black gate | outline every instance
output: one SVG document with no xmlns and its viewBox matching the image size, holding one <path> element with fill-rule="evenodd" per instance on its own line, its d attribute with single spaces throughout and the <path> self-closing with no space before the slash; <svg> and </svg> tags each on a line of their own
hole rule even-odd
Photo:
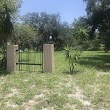
<svg viewBox="0 0 110 110">
<path fill-rule="evenodd" d="M 33 72 L 38 71 L 43 72 L 43 46 L 38 46 L 35 48 L 34 46 L 34 48 L 32 47 L 28 47 L 24 49 L 23 50 L 22 46 L 19 45 L 19 56 L 18 65 L 19 71 L 29 71 Z"/>
</svg>

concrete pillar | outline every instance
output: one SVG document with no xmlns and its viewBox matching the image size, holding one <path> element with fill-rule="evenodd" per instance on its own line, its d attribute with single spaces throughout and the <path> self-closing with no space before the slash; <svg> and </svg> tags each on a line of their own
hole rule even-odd
<svg viewBox="0 0 110 110">
<path fill-rule="evenodd" d="M 7 70 L 8 72 L 12 72 L 16 71 L 17 67 L 16 63 L 18 63 L 18 45 L 7 45 Z"/>
<path fill-rule="evenodd" d="M 54 71 L 54 44 L 44 44 L 43 47 L 43 52 L 44 66 L 44 72 L 46 72 L 53 73 Z"/>
</svg>

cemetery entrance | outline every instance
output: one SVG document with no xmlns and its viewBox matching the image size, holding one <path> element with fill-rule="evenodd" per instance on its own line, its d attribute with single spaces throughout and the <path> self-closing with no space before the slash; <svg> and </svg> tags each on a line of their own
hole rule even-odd
<svg viewBox="0 0 110 110">
<path fill-rule="evenodd" d="M 41 45 L 34 47 L 30 45 L 26 45 L 28 46 L 26 47 L 24 49 L 22 45 L 19 45 L 19 54 L 18 59 L 19 57 L 18 64 L 19 71 L 32 71 L 30 72 L 41 71 L 39 72 L 43 71 L 43 45 Z"/>
</svg>

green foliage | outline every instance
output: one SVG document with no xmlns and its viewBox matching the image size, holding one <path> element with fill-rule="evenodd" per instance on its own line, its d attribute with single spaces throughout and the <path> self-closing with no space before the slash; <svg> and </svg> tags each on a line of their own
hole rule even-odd
<svg viewBox="0 0 110 110">
<path fill-rule="evenodd" d="M 40 38 L 41 36 L 44 43 L 47 42 L 49 42 L 49 36 L 52 36 L 52 41 L 56 42 L 56 41 L 58 38 L 59 31 L 60 29 L 60 25 L 59 27 L 60 23 L 60 15 L 58 14 L 48 14 L 44 12 L 41 12 L 40 14 L 36 12 L 32 12 L 34 13 L 29 13 L 24 16 L 22 20 L 25 21 L 23 22 L 29 25 L 29 26 L 33 28 L 33 29 L 38 31 Z"/>
<path fill-rule="evenodd" d="M 5 41 L 5 43 L 9 40 L 12 35 L 13 29 L 13 23 L 15 18 L 15 14 L 18 10 L 18 8 L 20 8 L 22 1 L 23 0 L 6 0 L 4 1 L 0 0 L 0 35 L 1 33 L 0 39 L 0 43 L 4 43 Z"/>
<path fill-rule="evenodd" d="M 21 0 L 0 0 L 0 47 L 2 56 L 3 56 L 1 60 L 0 61 L 0 67 L 3 67 L 1 68 L 6 69 L 6 48 L 7 42 L 9 42 L 12 37 L 13 30 L 14 28 L 13 26 L 15 14 L 20 6 L 21 4 Z"/>
<path fill-rule="evenodd" d="M 37 37 L 40 43 L 41 42 L 48 43 L 50 42 L 50 38 L 48 37 L 52 36 L 52 37 L 51 41 L 54 42 L 55 46 L 55 49 L 58 50 L 62 50 L 64 47 L 65 46 L 68 44 L 69 45 L 71 41 L 71 45 L 73 42 L 72 42 L 73 37 L 71 32 L 71 28 L 69 26 L 67 22 L 63 22 L 63 24 L 60 20 L 60 14 L 48 14 L 44 12 L 39 13 L 35 12 L 32 13 L 29 13 L 25 15 L 22 19 L 23 23 L 25 23 L 29 25 L 32 29 L 38 32 L 38 36 Z"/>
<path fill-rule="evenodd" d="M 0 66 L 1 66 L 3 71 L 4 70 L 6 69 L 6 46 L 7 42 L 12 34 L 13 29 L 13 25 L 11 21 L 10 11 L 5 3 L 2 8 L 3 8 L 3 10 L 1 14 L 0 15 L 1 15 L 0 18 L 0 35 L 1 33 L 0 38 L 0 49 L 2 50 L 1 53 L 3 57 L 2 58 L 0 62 Z"/>
<path fill-rule="evenodd" d="M 104 46 L 102 42 L 100 41 L 101 40 L 96 38 L 92 40 L 85 41 L 82 46 L 82 49 L 86 51 L 86 50 L 93 51 L 103 51 L 104 50 Z"/>
<path fill-rule="evenodd" d="M 73 25 L 72 33 L 73 35 L 74 40 L 76 44 L 77 45 L 83 48 L 83 46 L 85 43 L 86 42 L 89 40 L 89 31 L 86 21 L 87 23 L 87 19 L 84 17 L 79 17 L 81 18 L 77 19 L 74 20 L 72 25 Z"/>
<path fill-rule="evenodd" d="M 110 0 L 83 0 L 86 2 L 87 6 L 86 11 L 87 11 L 88 19 L 88 24 L 91 28 L 90 34 L 92 37 L 96 35 L 95 34 L 96 30 L 98 30 L 100 40 L 102 41 L 105 46 L 105 50 L 107 50 L 107 52 L 110 48 L 110 44 L 109 46 L 110 42 Z"/>
<path fill-rule="evenodd" d="M 6 47 L 5 46 L 1 46 L 0 51 L 0 71 L 2 71 L 6 70 L 7 63 L 6 56 Z"/>
<path fill-rule="evenodd" d="M 69 26 L 67 22 L 64 22 L 60 24 L 60 28 L 57 42 L 56 41 L 57 45 L 57 50 L 62 50 L 66 45 L 70 46 L 74 46 L 75 44 L 75 40 L 72 34 L 72 28 L 70 27 Z"/>
<path fill-rule="evenodd" d="M 8 39 L 9 41 L 9 38 L 12 33 L 13 29 L 13 25 L 11 21 L 10 11 L 9 10 L 6 4 L 4 5 L 4 9 L 2 13 L 1 20 L 0 19 L 1 23 L 0 21 L 1 27 L 0 28 L 1 38 L 0 36 L 1 43 L 6 43 L 7 41 Z"/>
<path fill-rule="evenodd" d="M 80 51 L 71 47 L 67 47 L 69 46 L 65 47 L 65 49 L 66 61 L 67 59 L 69 63 L 69 67 L 70 73 L 73 73 L 76 65 L 77 63 L 77 61 L 80 57 L 82 51 Z"/>
<path fill-rule="evenodd" d="M 26 48 L 31 46 L 31 48 L 33 44 L 34 45 L 35 41 L 37 43 L 36 39 L 37 39 L 36 35 L 37 37 L 37 32 L 36 32 L 27 24 L 25 24 L 21 23 L 23 24 L 17 23 L 14 25 L 14 33 L 13 37 L 11 41 L 15 44 L 20 44 L 23 50 Z"/>
<path fill-rule="evenodd" d="M 10 13 L 14 13 L 13 14 L 17 12 L 19 8 L 20 8 L 23 1 L 24 0 L 0 0 L 0 11 L 4 10 L 3 9 L 3 5 L 6 4 L 10 10 L 12 12 Z"/>
</svg>

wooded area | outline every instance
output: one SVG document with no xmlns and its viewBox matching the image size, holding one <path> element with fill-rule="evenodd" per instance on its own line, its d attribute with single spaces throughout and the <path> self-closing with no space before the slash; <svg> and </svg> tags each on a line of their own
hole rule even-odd
<svg viewBox="0 0 110 110">
<path fill-rule="evenodd" d="M 8 42 L 12 43 L 17 44 L 21 43 L 24 49 L 26 46 L 31 45 L 34 47 L 43 43 L 49 42 L 50 40 L 54 42 L 56 50 L 60 50 L 64 49 L 64 47 L 68 45 L 69 46 L 79 48 L 83 50 L 102 50 L 109 51 L 110 47 L 110 1 L 108 0 L 84 0 L 84 3 L 85 1 L 87 5 L 86 8 L 87 16 L 83 16 L 78 18 L 79 19 L 73 19 L 73 23 L 71 24 L 66 23 L 68 22 L 62 22 L 60 19 L 60 13 L 54 14 L 48 14 L 45 12 L 38 13 L 38 12 L 27 13 L 27 14 L 23 16 L 19 16 L 19 9 L 21 6 L 23 1 L 21 0 L 10 0 L 12 1 L 7 0 L 3 1 L 1 0 L 0 3 L 0 40 L 1 44 Z M 52 39 L 49 39 L 51 35 Z"/>
</svg>

